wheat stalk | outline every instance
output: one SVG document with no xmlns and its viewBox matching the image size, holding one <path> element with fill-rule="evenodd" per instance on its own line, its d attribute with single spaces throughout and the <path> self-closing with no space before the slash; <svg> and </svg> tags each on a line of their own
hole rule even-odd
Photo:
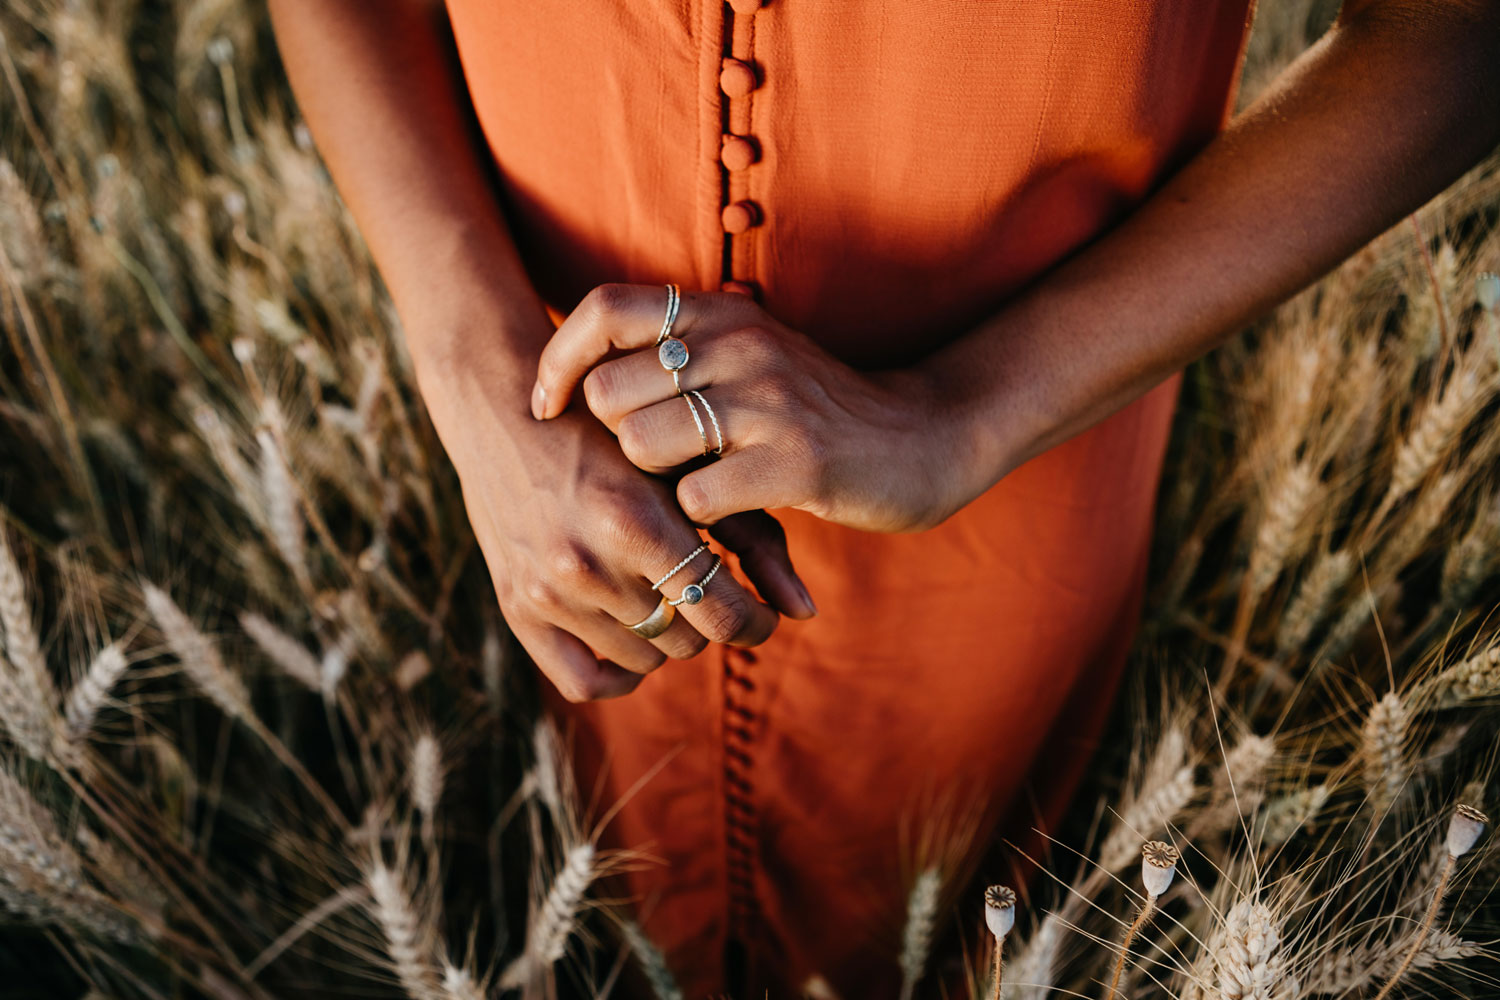
<svg viewBox="0 0 1500 1000">
<path fill-rule="evenodd" d="M 67 695 L 65 714 L 71 739 L 82 740 L 90 731 L 99 712 L 109 699 L 110 692 L 128 667 L 128 661 L 118 644 L 109 644 L 96 653 L 85 672 Z"/>
<path fill-rule="evenodd" d="M 903 933 L 899 964 L 902 971 L 901 1000 L 910 1000 L 916 985 L 923 975 L 930 954 L 942 887 L 942 873 L 934 866 L 921 871 L 908 894 L 906 918 Z"/>
<path fill-rule="evenodd" d="M 385 865 L 379 858 L 365 870 L 365 880 L 371 896 L 371 913 L 383 933 L 386 950 L 397 978 L 407 995 L 415 1000 L 440 1000 L 441 996 L 431 955 L 432 936 L 430 929 L 417 913 L 401 872 Z"/>
</svg>

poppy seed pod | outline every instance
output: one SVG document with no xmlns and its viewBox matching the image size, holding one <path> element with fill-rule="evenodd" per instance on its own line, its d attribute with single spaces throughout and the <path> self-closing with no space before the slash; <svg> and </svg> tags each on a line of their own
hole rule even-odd
<svg viewBox="0 0 1500 1000">
<path fill-rule="evenodd" d="M 1149 841 L 1142 845 L 1142 880 L 1149 896 L 1155 898 L 1163 894 L 1171 884 L 1180 855 L 1177 849 L 1166 843 L 1158 841 Z"/>
<path fill-rule="evenodd" d="M 1016 894 L 1007 886 L 995 885 L 989 887 L 985 893 L 985 918 L 988 929 L 997 940 L 1003 940 L 1013 927 L 1015 919 Z"/>
<path fill-rule="evenodd" d="M 1450 821 L 1446 844 L 1448 853 L 1455 858 L 1461 856 L 1471 850 L 1484 831 L 1488 821 L 1487 816 L 1477 808 L 1466 804 L 1459 804 Z"/>
</svg>

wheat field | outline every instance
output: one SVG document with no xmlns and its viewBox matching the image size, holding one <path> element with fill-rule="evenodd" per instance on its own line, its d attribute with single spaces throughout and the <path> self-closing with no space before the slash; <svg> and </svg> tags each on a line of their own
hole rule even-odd
<svg viewBox="0 0 1500 1000">
<path fill-rule="evenodd" d="M 252 0 L 13 0 L 0 11 L 0 977 L 0 996 L 143 998 L 611 996 L 681 997 L 661 954 L 600 882 L 636 859 L 601 848 L 570 784 L 565 745 L 536 712 L 535 674 L 504 628 L 452 474 L 422 409 L 393 308 L 289 98 L 263 7 Z M 1489 161 L 1311 288 L 1189 369 L 1161 490 L 1148 612 L 1103 760 L 1043 857 L 1015 857 L 1015 892 L 933 864 L 914 873 L 903 949 L 886 960 L 906 997 L 933 996 L 956 963 L 972 997 L 1305 998 L 1496 996 L 1497 857 L 1488 837 L 1500 691 L 1500 425 L 1500 164 Z M 1328 3 L 1261 2 L 1241 96 L 1248 97 L 1327 24 Z"/>
</svg>

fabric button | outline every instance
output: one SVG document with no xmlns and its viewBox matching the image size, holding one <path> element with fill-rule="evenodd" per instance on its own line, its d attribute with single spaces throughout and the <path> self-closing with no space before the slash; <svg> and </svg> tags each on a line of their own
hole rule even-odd
<svg viewBox="0 0 1500 1000">
<path fill-rule="evenodd" d="M 730 204 L 724 207 L 721 212 L 721 219 L 724 230 L 732 234 L 740 234 L 759 223 L 760 215 L 758 207 L 753 201 L 741 200 Z"/>
<path fill-rule="evenodd" d="M 730 0 L 730 5 L 735 14 L 750 15 L 758 11 L 763 4 L 764 0 Z"/>
<path fill-rule="evenodd" d="M 732 280 L 722 282 L 720 287 L 722 292 L 736 293 L 746 295 L 752 298 L 755 298 L 755 288 L 749 283 Z M 743 685 L 745 680 L 736 677 L 735 680 Z"/>
<path fill-rule="evenodd" d="M 758 81 L 756 71 L 748 62 L 726 57 L 723 61 L 719 82 L 722 91 L 731 98 L 744 97 L 756 88 Z"/>
<path fill-rule="evenodd" d="M 721 161 L 726 168 L 733 171 L 745 169 L 756 161 L 759 155 L 758 149 L 754 141 L 748 137 L 725 134 L 721 148 Z"/>
</svg>

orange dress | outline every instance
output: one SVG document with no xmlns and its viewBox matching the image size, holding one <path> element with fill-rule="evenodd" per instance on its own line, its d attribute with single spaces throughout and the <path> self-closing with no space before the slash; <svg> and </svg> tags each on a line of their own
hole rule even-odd
<svg viewBox="0 0 1500 1000">
<path fill-rule="evenodd" d="M 814 0 L 560 0 L 548 3 L 448 0 L 463 72 L 498 171 L 505 214 L 537 289 L 558 322 L 594 284 L 621 281 L 713 289 L 738 281 L 772 314 L 858 367 L 907 365 L 1004 307 L 1007 297 L 1118 220 L 1224 126 L 1233 101 L 1251 0 L 1007 0 L 825 3 Z M 686 995 L 796 996 L 814 976 L 846 999 L 895 996 L 906 896 L 916 872 L 936 859 L 950 880 L 1008 874 L 963 847 L 1056 818 L 1096 741 L 1138 620 L 1157 485 L 1180 372 L 1112 416 L 1025 464 L 939 527 L 913 535 L 868 535 L 781 510 L 793 559 L 822 612 L 810 622 L 787 621 L 754 651 L 713 646 L 692 661 L 668 661 L 627 698 L 574 706 L 543 685 L 573 742 L 581 788 L 609 803 L 658 766 L 606 831 L 605 845 L 643 848 L 663 861 L 629 876 L 645 928 L 663 950 Z"/>
</svg>

